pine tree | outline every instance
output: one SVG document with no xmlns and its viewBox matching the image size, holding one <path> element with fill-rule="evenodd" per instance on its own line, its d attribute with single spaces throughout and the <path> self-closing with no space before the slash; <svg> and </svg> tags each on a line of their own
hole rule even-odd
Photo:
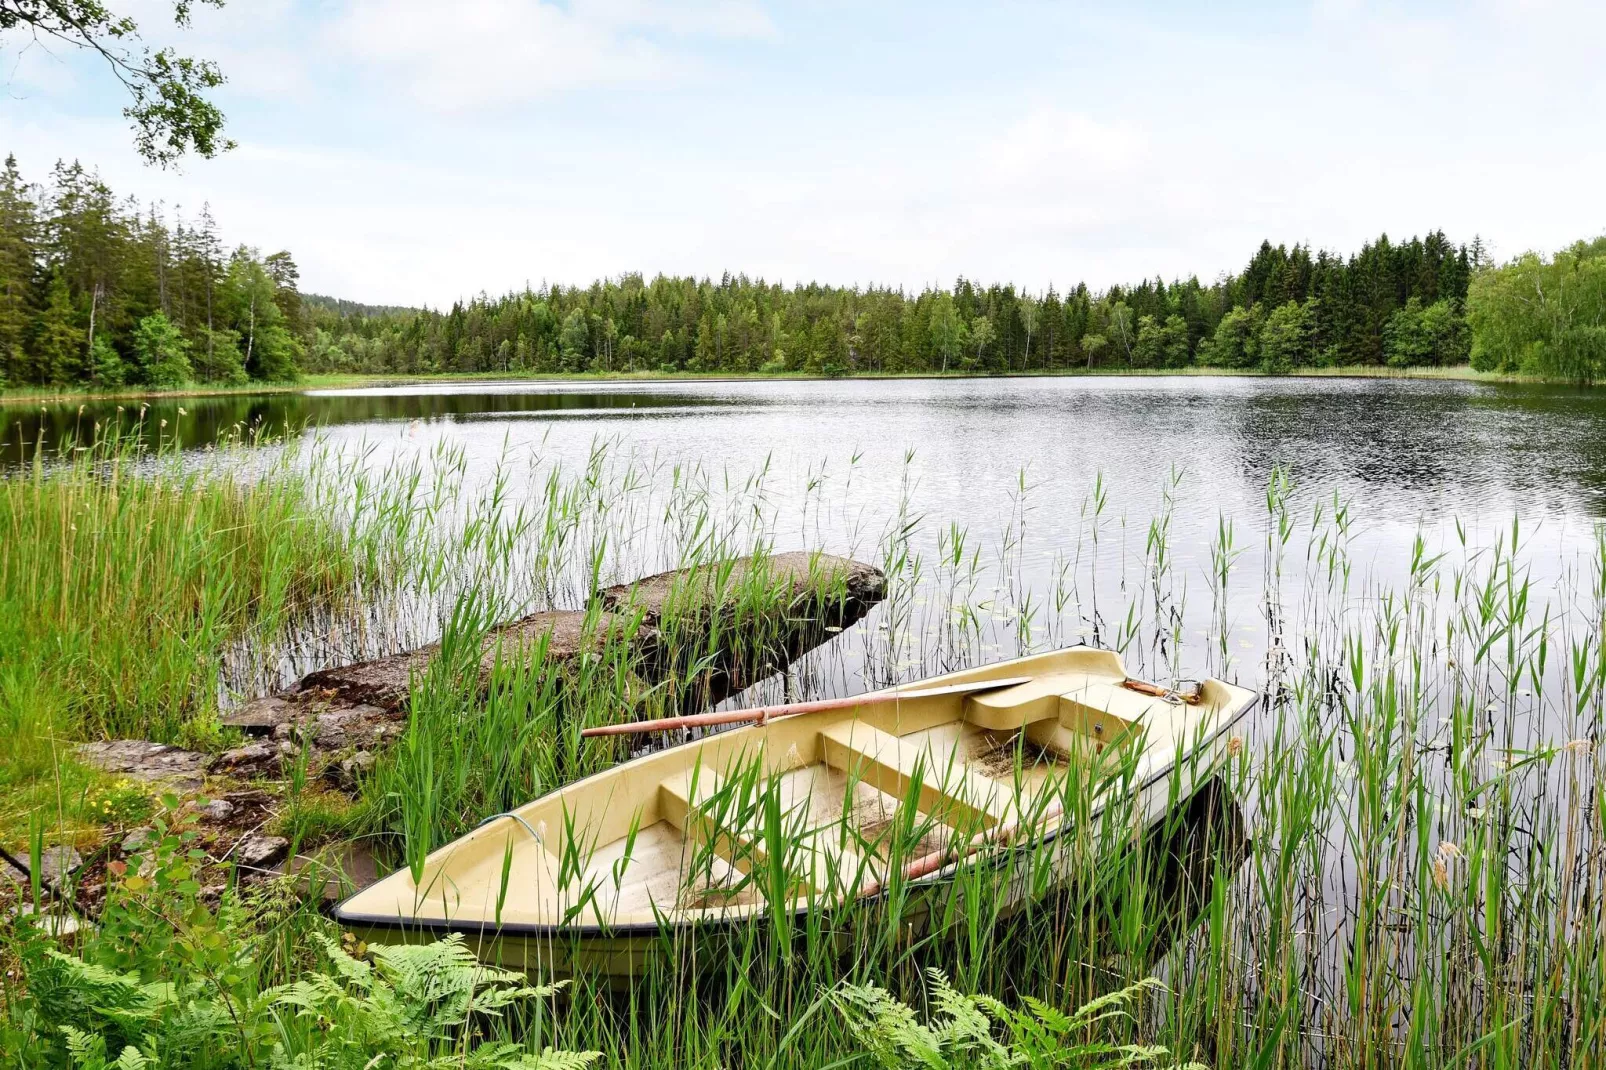
<svg viewBox="0 0 1606 1070">
<path fill-rule="evenodd" d="M 30 191 L 20 175 L 14 155 L 8 155 L 0 179 L 0 386 L 25 378 L 25 343 L 34 311 L 36 264 L 37 212 Z"/>
<path fill-rule="evenodd" d="M 92 385 L 104 389 L 114 389 L 124 386 L 127 382 L 129 370 L 126 364 L 108 339 L 104 332 L 96 338 L 89 360 L 89 378 Z"/>
<path fill-rule="evenodd" d="M 39 316 L 34 334 L 28 381 L 43 384 L 67 384 L 76 380 L 83 371 L 85 339 L 85 332 L 75 324 L 76 317 L 66 280 L 59 272 L 53 274 L 47 287 L 45 306 Z"/>
</svg>

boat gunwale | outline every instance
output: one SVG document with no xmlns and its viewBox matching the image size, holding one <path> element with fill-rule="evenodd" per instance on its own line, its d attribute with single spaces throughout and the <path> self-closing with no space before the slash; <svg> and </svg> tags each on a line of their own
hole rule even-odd
<svg viewBox="0 0 1606 1070">
<path fill-rule="evenodd" d="M 331 915 L 339 922 L 379 930 L 486 937 L 543 938 L 573 937 L 584 940 L 629 939 L 669 932 L 722 933 L 767 916 L 773 911 L 731 912 L 676 921 L 666 927 L 661 921 L 631 922 L 617 925 L 531 922 L 455 921 L 448 919 L 403 919 L 399 914 L 377 915 L 345 912 L 343 903 Z M 1055 842 L 1070 826 L 1070 821 L 1064 821 L 1027 844 L 1018 844 L 957 859 L 931 874 L 905 882 L 902 887 L 926 888 L 951 878 L 961 866 L 986 866 L 996 870 L 1016 852 Z M 1222 722 L 1193 746 L 1194 751 L 1202 750 L 1258 709 L 1264 697 L 1257 690 L 1237 713 Z M 1139 794 L 1172 775 L 1178 763 L 1173 759 L 1133 790 Z M 871 904 L 886 899 L 892 890 L 889 885 L 874 895 L 851 900 Z M 564 790 L 610 772 L 615 766 L 570 783 Z M 806 904 L 791 911 L 793 919 L 805 916 L 814 906 Z M 699 738 L 676 745 L 682 747 L 706 742 Z"/>
</svg>

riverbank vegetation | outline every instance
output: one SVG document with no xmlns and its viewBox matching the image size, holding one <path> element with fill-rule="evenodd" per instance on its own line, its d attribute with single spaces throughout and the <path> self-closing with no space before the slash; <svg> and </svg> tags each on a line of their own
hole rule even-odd
<svg viewBox="0 0 1606 1070">
<path fill-rule="evenodd" d="M 1421 536 L 1399 572 L 1381 572 L 1356 508 L 1317 494 L 1298 508 L 1277 474 L 1258 518 L 1221 516 L 1207 553 L 1178 557 L 1169 492 L 1150 519 L 1113 514 L 1104 485 L 1048 526 L 1025 478 L 991 532 L 938 523 L 895 501 L 874 516 L 852 500 L 853 472 L 812 472 L 800 505 L 764 471 L 745 479 L 600 450 L 573 473 L 510 459 L 468 480 L 449 447 L 419 462 L 264 453 L 217 458 L 234 476 L 198 483 L 180 467 L 89 450 L 62 470 L 10 471 L 1 490 L 6 641 L 0 648 L 7 739 L 4 846 L 24 859 L 73 845 L 86 859 L 60 886 L 0 883 L 7 901 L 44 908 L 5 930 L 0 1046 L 10 1066 L 102 1066 L 133 1044 L 154 1067 L 357 1066 L 450 1057 L 452 1065 L 566 1065 L 593 1051 L 617 1067 L 824 1067 L 871 1052 L 890 1066 L 914 1063 L 933 1043 L 955 1066 L 996 1056 L 985 1038 L 1028 1045 L 1090 1000 L 1122 990 L 1130 1016 L 1070 1030 L 1078 1045 L 1165 1044 L 1177 1058 L 1221 1066 L 1586 1066 L 1606 1041 L 1606 952 L 1597 911 L 1606 868 L 1601 732 L 1606 726 L 1606 536 L 1578 542 L 1576 556 L 1532 579 L 1525 527 Z M 252 808 L 251 830 L 283 834 L 307 853 L 355 840 L 397 866 L 526 796 L 625 757 L 613 742 L 580 739 L 580 728 L 664 700 L 604 651 L 585 676 L 553 686 L 538 648 L 499 666 L 487 691 L 466 671 L 487 622 L 526 608 L 590 606 L 599 584 L 769 546 L 779 531 L 828 532 L 883 563 L 891 590 L 874 616 L 748 698 L 811 697 L 1083 640 L 1120 649 L 1133 674 L 1167 682 L 1204 672 L 1260 686 L 1267 701 L 1217 786 L 1152 830 L 1112 822 L 1078 825 L 1071 878 L 1018 915 L 1000 916 L 997 878 L 982 869 L 956 882 L 929 932 L 913 936 L 886 903 L 756 922 L 721 940 L 664 936 L 662 958 L 630 989 L 613 993 L 592 977 L 543 995 L 486 974 L 470 984 L 448 949 L 409 964 L 343 938 L 299 879 L 263 881 L 229 865 L 243 828 L 208 825 L 207 796 Z M 73 761 L 74 741 L 125 732 L 222 748 L 216 708 L 308 666 L 412 646 L 437 634 L 443 643 L 419 685 L 403 735 L 344 794 L 295 761 L 240 784 L 214 774 L 203 787 L 164 787 L 87 771 Z M 126 575 L 151 605 L 145 611 L 115 589 Z"/>
<path fill-rule="evenodd" d="M 719 281 L 625 275 L 584 288 L 551 287 L 457 304 L 448 312 L 343 316 L 337 324 L 320 324 L 308 366 L 361 370 L 436 371 L 529 370 L 537 372 L 636 370 L 749 373 L 810 372 L 814 374 L 1048 371 L 1072 368 L 1287 368 L 1340 365 L 1447 365 L 1465 363 L 1467 341 L 1462 307 L 1477 256 L 1435 233 L 1399 245 L 1382 238 L 1351 257 L 1264 244 L 1242 273 L 1205 285 L 1196 278 L 1167 283 L 1159 278 L 1095 293 L 1085 284 L 1037 295 L 960 279 L 950 291 L 785 286 L 729 275 Z"/>
<path fill-rule="evenodd" d="M 1384 235 L 1352 255 L 1263 243 L 1242 271 L 1212 281 L 1151 279 L 1096 291 L 1084 283 L 1037 293 L 959 278 L 951 289 L 903 290 L 773 282 L 728 274 L 719 280 L 627 274 L 583 287 L 556 284 L 456 302 L 447 311 L 379 306 L 298 293 L 298 268 L 288 251 L 265 255 L 245 245 L 226 253 L 206 207 L 190 220 L 118 199 L 98 177 L 78 164 L 58 164 L 45 188 L 30 186 L 12 158 L 0 176 L 0 387 L 155 388 L 293 381 L 301 374 L 981 374 L 1210 368 L 1277 373 L 1340 367 L 1439 368 L 1463 365 L 1477 351 L 1481 369 L 1589 382 L 1600 372 L 1598 251 L 1599 241 L 1544 260 L 1533 254 L 1495 270 L 1478 242 L 1459 246 L 1438 231 L 1400 243 Z M 1550 273 L 1536 303 L 1524 296 L 1540 270 Z"/>
<path fill-rule="evenodd" d="M 1530 252 L 1504 266 L 1480 273 L 1473 281 L 1469 303 L 1469 316 L 1474 338 L 1472 365 L 1479 370 L 1527 372 L 1554 379 L 1587 382 L 1606 376 L 1606 236 L 1590 242 L 1579 242 L 1547 258 Z"/>
<path fill-rule="evenodd" d="M 8 158 L 0 175 L 0 386 L 75 385 L 111 391 L 130 385 L 163 389 L 195 383 L 242 384 L 252 381 L 288 381 L 297 376 L 307 328 L 296 288 L 297 268 L 287 251 L 266 255 L 244 245 L 226 253 L 209 210 L 204 205 L 192 220 L 179 215 L 170 222 L 157 208 L 119 199 L 96 174 L 76 163 L 58 163 L 46 188 L 26 182 L 13 156 Z"/>
</svg>

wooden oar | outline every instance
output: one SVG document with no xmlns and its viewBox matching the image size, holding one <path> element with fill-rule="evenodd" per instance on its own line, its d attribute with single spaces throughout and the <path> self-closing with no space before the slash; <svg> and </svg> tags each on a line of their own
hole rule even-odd
<svg viewBox="0 0 1606 1070">
<path fill-rule="evenodd" d="M 582 731 L 582 737 L 592 737 L 657 732 L 688 728 L 752 722 L 763 723 L 773 718 L 840 709 L 891 704 L 909 700 L 957 694 L 970 694 L 1016 686 L 1030 681 L 1033 677 L 1014 677 L 903 691 L 894 691 L 745 709 L 590 727 Z"/>
<path fill-rule="evenodd" d="M 991 846 L 1001 848 L 1006 846 L 1024 831 L 1048 824 L 1062 814 L 1062 805 L 1056 800 L 1028 822 L 1017 820 L 994 826 L 963 845 L 950 845 L 911 860 L 901 870 L 905 881 L 916 880 L 938 871 L 953 863 L 963 861 Z M 885 890 L 889 882 L 879 879 L 866 883 L 858 892 L 858 898 L 871 898 Z"/>
</svg>

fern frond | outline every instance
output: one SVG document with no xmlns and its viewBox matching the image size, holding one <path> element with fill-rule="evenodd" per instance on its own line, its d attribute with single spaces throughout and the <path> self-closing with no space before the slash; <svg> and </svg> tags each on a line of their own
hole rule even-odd
<svg viewBox="0 0 1606 1070">
<path fill-rule="evenodd" d="M 130 1045 L 124 1047 L 114 1065 L 117 1070 L 146 1070 L 154 1065 L 149 1059 L 134 1047 Z"/>
<path fill-rule="evenodd" d="M 311 935 L 314 941 L 320 944 L 328 961 L 337 975 L 348 983 L 365 990 L 369 988 L 372 980 L 373 968 L 367 963 L 348 954 L 340 944 L 322 933 L 314 932 Z"/>
<path fill-rule="evenodd" d="M 63 1025 L 58 1027 L 64 1036 L 67 1049 L 73 1065 L 88 1070 L 97 1070 L 105 1064 L 105 1046 L 103 1037 L 90 1034 L 71 1025 Z"/>
<path fill-rule="evenodd" d="M 1113 1017 L 1130 1017 L 1123 1008 L 1146 993 L 1156 991 L 1166 991 L 1165 985 L 1156 978 L 1148 977 L 1140 980 L 1120 990 L 1098 997 L 1077 1009 L 1071 1016 L 1072 1028 L 1080 1027 Z"/>
<path fill-rule="evenodd" d="M 1075 1026 L 1071 1018 L 1056 1008 L 1030 995 L 1022 996 L 1022 1002 L 1034 1018 L 1050 1031 L 1062 1035 L 1071 1031 Z"/>
</svg>

